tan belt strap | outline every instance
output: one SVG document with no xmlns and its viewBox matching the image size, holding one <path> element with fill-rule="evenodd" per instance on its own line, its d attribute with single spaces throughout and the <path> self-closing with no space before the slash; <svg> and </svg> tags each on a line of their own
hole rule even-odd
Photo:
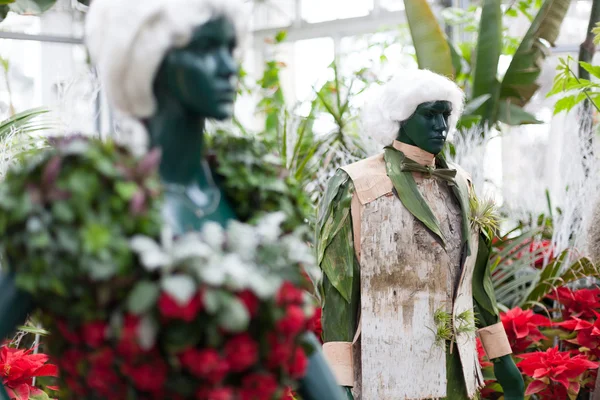
<svg viewBox="0 0 600 400">
<path fill-rule="evenodd" d="M 354 371 L 353 346 L 359 339 L 361 332 L 361 324 L 362 316 L 359 315 L 358 327 L 352 342 L 328 342 L 323 345 L 323 351 L 326 359 L 333 372 L 337 382 L 341 386 L 354 387 Z"/>
<path fill-rule="evenodd" d="M 483 347 L 487 355 L 490 360 L 504 356 L 512 353 L 512 350 L 502 323 L 501 322 L 488 326 L 478 330 L 478 335 L 481 341 Z"/>
</svg>

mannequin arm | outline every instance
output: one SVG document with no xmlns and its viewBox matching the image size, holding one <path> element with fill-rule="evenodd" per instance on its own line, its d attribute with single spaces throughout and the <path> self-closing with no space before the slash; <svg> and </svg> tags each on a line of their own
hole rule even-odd
<svg viewBox="0 0 600 400">
<path fill-rule="evenodd" d="M 339 170 L 329 183 L 325 195 L 320 204 L 317 229 L 317 244 L 319 265 L 323 272 L 323 280 L 321 286 L 321 292 L 323 303 L 322 325 L 324 342 L 352 342 L 357 326 L 360 290 L 359 273 L 359 266 L 354 252 L 350 206 L 352 198 L 353 188 L 351 181 L 345 172 Z M 351 399 L 350 389 L 346 387 L 346 395 Z"/>
<path fill-rule="evenodd" d="M 473 278 L 473 291 L 474 303 L 478 312 L 478 319 L 480 326 L 480 336 L 486 352 L 494 365 L 494 371 L 497 381 L 503 387 L 505 400 L 524 400 L 525 387 L 523 379 L 511 356 L 511 351 L 503 328 L 501 324 L 491 277 L 489 258 L 491 247 L 491 242 L 485 235 L 481 235 Z M 492 340 L 485 340 L 483 334 L 487 332 L 491 333 L 487 336 Z"/>
</svg>

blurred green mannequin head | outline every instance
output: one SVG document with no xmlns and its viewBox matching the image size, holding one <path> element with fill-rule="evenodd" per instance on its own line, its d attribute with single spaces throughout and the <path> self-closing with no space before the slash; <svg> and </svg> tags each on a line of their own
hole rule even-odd
<svg viewBox="0 0 600 400">
<path fill-rule="evenodd" d="M 238 71 L 237 64 L 233 56 L 233 52 L 236 46 L 236 35 L 234 26 L 226 17 L 218 17 L 198 27 L 194 32 L 190 43 L 185 47 L 171 50 L 166 56 L 156 79 L 155 88 L 157 99 L 165 94 L 181 104 L 187 112 L 203 117 L 221 120 L 229 118 L 233 115 L 233 104 L 235 96 L 235 77 Z"/>
<path fill-rule="evenodd" d="M 447 138 L 449 127 L 448 122 L 452 109 L 452 104 L 448 101 L 435 101 L 420 104 L 414 113 L 408 120 L 401 122 L 397 140 L 404 143 L 415 146 L 429 153 L 436 155 L 442 151 Z"/>
</svg>

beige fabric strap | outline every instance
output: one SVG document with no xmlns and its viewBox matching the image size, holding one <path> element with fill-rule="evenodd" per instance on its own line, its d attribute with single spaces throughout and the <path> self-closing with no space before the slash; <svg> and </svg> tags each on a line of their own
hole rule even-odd
<svg viewBox="0 0 600 400">
<path fill-rule="evenodd" d="M 387 175 L 383 153 L 376 155 L 341 168 L 349 175 L 353 182 L 356 194 L 359 200 L 362 205 L 369 203 L 386 194 L 392 192 L 393 188 L 393 184 Z"/>
<path fill-rule="evenodd" d="M 325 357 L 337 381 L 340 386 L 354 387 L 354 371 L 353 346 L 359 339 L 361 332 L 361 323 L 362 317 L 359 309 L 359 318 L 357 330 L 352 342 L 328 342 L 323 345 L 323 352 Z"/>
<path fill-rule="evenodd" d="M 415 146 L 409 145 L 398 141 L 394 141 L 392 145 L 394 148 L 404 153 L 405 156 L 418 163 L 425 166 L 435 166 L 435 155 L 427 152 Z"/>
<path fill-rule="evenodd" d="M 345 386 L 352 387 L 354 384 L 354 372 L 352 348 L 352 342 L 328 342 L 323 345 L 324 355 L 336 379 L 337 383 L 341 386 Z"/>
<path fill-rule="evenodd" d="M 512 350 L 502 323 L 501 322 L 488 326 L 478 330 L 478 336 L 479 336 L 483 347 L 487 355 L 490 360 L 504 356 L 512 353 Z"/>
</svg>

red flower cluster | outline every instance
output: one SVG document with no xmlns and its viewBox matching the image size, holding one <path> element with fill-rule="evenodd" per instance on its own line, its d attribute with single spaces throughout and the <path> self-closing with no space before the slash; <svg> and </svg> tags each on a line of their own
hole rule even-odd
<svg viewBox="0 0 600 400">
<path fill-rule="evenodd" d="M 600 310 L 600 289 L 581 289 L 574 291 L 566 287 L 559 287 L 556 291 L 552 292 L 548 297 L 559 302 L 563 307 L 563 318 L 576 317 L 586 319 L 591 319 L 596 318 L 596 314 L 594 310 Z"/>
<path fill-rule="evenodd" d="M 579 379 L 588 369 L 598 369 L 598 363 L 590 361 L 585 355 L 580 354 L 572 357 L 570 352 L 560 352 L 557 347 L 553 347 L 544 352 L 537 352 L 521 354 L 516 357 L 524 359 L 517 364 L 525 376 L 533 377 L 533 381 L 528 385 L 525 395 L 537 394 L 542 398 L 550 400 L 561 400 L 569 398 L 569 394 L 573 395 L 578 393 L 580 388 Z"/>
<path fill-rule="evenodd" d="M 500 313 L 501 320 L 508 337 L 512 350 L 516 353 L 524 351 L 532 344 L 546 338 L 540 331 L 538 327 L 547 326 L 551 326 L 552 322 L 547 318 L 541 315 L 533 313 L 532 309 L 523 311 L 520 307 L 516 307 L 504 313 Z"/>
<path fill-rule="evenodd" d="M 600 357 L 600 319 L 596 319 L 595 321 L 591 322 L 573 316 L 572 319 L 555 324 L 572 332 L 577 332 L 577 337 L 573 340 L 568 341 L 589 349 L 589 352 L 597 357 Z M 596 313 L 598 317 L 600 314 Z"/>
<path fill-rule="evenodd" d="M 548 262 L 552 260 L 554 256 L 554 250 L 552 246 L 552 241 L 545 239 L 543 239 L 538 241 L 532 240 L 529 247 L 529 252 L 533 254 L 539 253 L 539 255 L 535 258 L 534 263 L 535 268 L 541 268 L 544 266 L 544 262 Z"/>
<path fill-rule="evenodd" d="M 40 390 L 32 385 L 34 377 L 49 376 L 57 376 L 58 373 L 56 365 L 48 364 L 49 357 L 44 354 L 33 354 L 32 350 L 24 350 L 2 346 L 0 349 L 0 377 L 2 377 L 2 383 L 11 399 L 27 400 L 44 393 Z"/>
<path fill-rule="evenodd" d="M 63 320 L 56 320 L 55 327 L 60 334 L 49 338 L 63 345 L 60 359 L 61 377 L 75 398 L 85 398 L 91 393 L 104 398 L 124 398 L 124 393 L 133 390 L 145 399 L 177 398 L 177 393 L 166 393 L 170 376 L 183 376 L 196 383 L 193 394 L 197 400 L 224 400 L 285 399 L 290 390 L 287 385 L 305 375 L 308 361 L 298 337 L 315 325 L 318 317 L 307 318 L 304 312 L 308 300 L 303 291 L 286 281 L 273 300 L 262 301 L 249 290 L 235 294 L 251 315 L 250 329 L 242 333 L 234 333 L 214 326 L 216 335 L 209 344 L 203 329 L 215 319 L 207 312 L 204 303 L 204 292 L 200 291 L 184 304 L 163 292 L 157 300 L 154 313 L 161 324 L 154 347 L 143 347 L 140 343 L 140 331 L 144 329 L 141 318 L 134 315 L 125 315 L 119 327 L 104 321 L 92 321 L 77 327 Z M 189 340 L 189 344 L 181 344 L 190 336 L 174 336 L 171 346 L 163 346 L 169 335 L 178 335 L 177 329 L 190 333 L 190 327 L 202 327 L 196 339 Z M 267 338 L 266 343 L 260 344 L 261 338 Z"/>
</svg>

